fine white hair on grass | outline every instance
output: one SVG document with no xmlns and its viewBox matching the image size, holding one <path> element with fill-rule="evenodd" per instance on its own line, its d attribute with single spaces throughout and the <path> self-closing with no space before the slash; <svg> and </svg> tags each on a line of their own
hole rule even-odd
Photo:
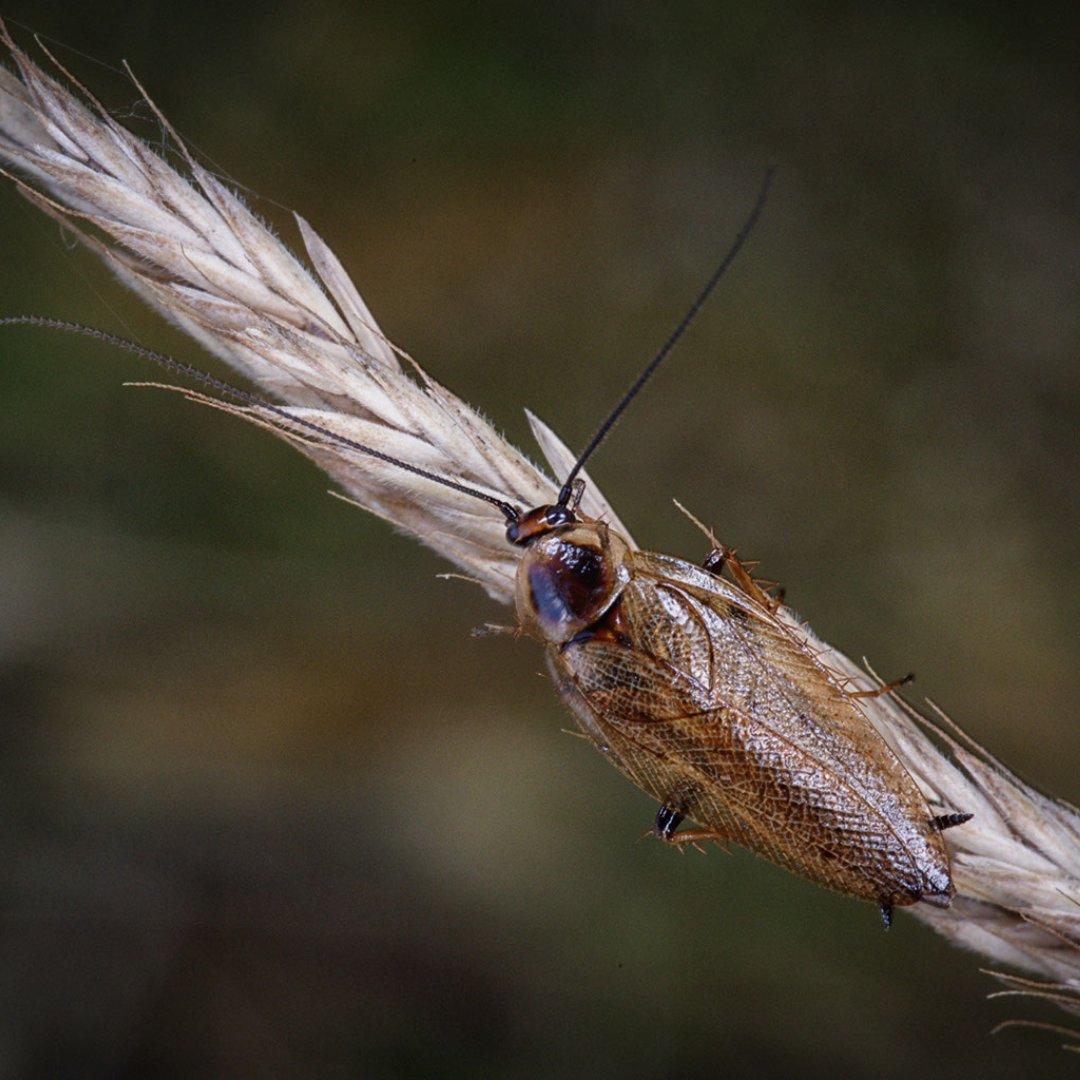
<svg viewBox="0 0 1080 1080">
<path fill-rule="evenodd" d="M 302 217 L 296 220 L 317 279 L 229 188 L 193 159 L 159 112 L 156 117 L 180 149 L 190 174 L 184 178 L 153 150 L 121 126 L 80 86 L 85 102 L 31 62 L 3 29 L 0 34 L 22 78 L 0 68 L 0 157 L 19 172 L 18 190 L 96 251 L 123 281 L 199 342 L 301 418 L 344 437 L 519 506 L 529 507 L 551 501 L 557 485 L 510 445 L 479 415 L 388 342 L 336 257 Z M 512 598 L 517 554 L 505 541 L 503 519 L 486 504 L 378 460 L 348 452 L 323 439 L 298 437 L 257 407 L 222 406 L 269 425 L 312 457 L 352 500 L 436 548 L 499 600 Z M 542 449 L 560 469 L 569 452 L 541 420 L 529 417 Z M 613 512 L 590 483 L 582 509 L 621 528 Z"/>
<path fill-rule="evenodd" d="M 0 22 L 0 38 L 19 74 L 0 68 L 0 154 L 20 192 L 98 253 L 116 274 L 150 304 L 277 402 L 287 414 L 525 509 L 552 501 L 558 485 L 503 439 L 477 412 L 436 382 L 385 337 L 337 258 L 303 218 L 296 219 L 313 274 L 222 182 L 195 161 L 157 110 L 154 114 L 183 156 L 186 176 L 122 127 L 50 57 L 60 77 L 49 77 L 19 49 Z M 1008 977 L 1011 992 L 1027 992 L 1080 1014 L 1080 816 L 1073 807 L 1033 790 L 940 714 L 933 723 L 894 694 L 862 699 L 863 708 L 923 791 L 934 812 L 967 811 L 974 819 L 946 834 L 957 894 L 947 910 L 920 903 L 909 910 L 956 944 L 1049 981 L 1045 983 Z M 371 457 L 355 453 L 256 405 L 209 401 L 270 429 L 316 461 L 349 499 L 430 545 L 499 601 L 511 601 L 519 550 L 506 543 L 503 520 L 493 506 Z M 566 475 L 574 456 L 543 422 L 529 414 L 531 428 L 555 476 Z M 876 685 L 876 676 L 812 637 L 827 665 L 864 685 Z M 595 485 L 589 481 L 582 509 L 629 535 Z M 780 614 L 802 635 L 810 632 L 784 607 Z"/>
</svg>

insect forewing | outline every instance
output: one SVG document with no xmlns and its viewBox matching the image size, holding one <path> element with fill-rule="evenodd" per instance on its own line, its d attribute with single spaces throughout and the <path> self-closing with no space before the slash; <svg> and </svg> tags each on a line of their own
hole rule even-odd
<svg viewBox="0 0 1080 1080">
<path fill-rule="evenodd" d="M 679 559 L 634 551 L 629 556 L 632 572 L 618 604 L 618 636 L 599 634 L 548 652 L 560 692 L 601 749 L 649 795 L 697 822 L 717 839 L 727 838 L 821 884 L 871 901 L 901 904 L 949 894 L 949 865 L 942 840 L 929 828 L 930 811 L 912 779 L 834 675 L 820 663 L 807 643 L 762 605 L 725 580 Z"/>
</svg>

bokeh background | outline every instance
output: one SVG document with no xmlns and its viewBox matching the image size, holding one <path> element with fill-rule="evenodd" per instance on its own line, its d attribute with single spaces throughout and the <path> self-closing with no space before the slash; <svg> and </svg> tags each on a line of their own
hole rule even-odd
<svg viewBox="0 0 1080 1080">
<path fill-rule="evenodd" d="M 182 5 L 6 4 L 8 17 L 47 36 L 59 57 L 149 139 L 163 138 L 116 65 L 125 57 L 189 142 L 290 238 L 293 206 L 334 246 L 390 336 L 522 444 L 526 404 L 579 446 L 682 312 L 740 226 L 767 165 L 780 167 L 767 215 L 706 314 L 591 468 L 642 544 L 697 560 L 702 540 L 670 504 L 675 495 L 777 579 L 821 635 L 888 674 L 917 671 L 917 685 L 1024 776 L 1059 796 L 1078 799 L 1080 399 L 1080 92 L 1073 35 L 1050 8 L 960 5 L 270 3 L 239 9 L 193 0 Z M 655 807 L 575 738 L 528 642 L 470 638 L 471 626 L 510 618 L 472 587 L 437 579 L 438 557 L 330 497 L 314 468 L 265 435 L 168 395 L 120 386 L 157 373 L 113 349 L 43 331 L 5 330 L 0 341 L 0 995 L 0 1075 L 109 1076 L 902 1077 L 1051 1076 L 1072 1064 L 1052 1034 L 988 1031 L 1010 1016 L 1057 1017 L 1013 1000 L 987 1002 L 982 966 L 903 914 L 886 936 L 872 907 L 828 894 L 743 854 L 695 856 L 641 841 Z M 212 367 L 6 186 L 0 193 L 0 310 L 82 319 Z"/>
</svg>

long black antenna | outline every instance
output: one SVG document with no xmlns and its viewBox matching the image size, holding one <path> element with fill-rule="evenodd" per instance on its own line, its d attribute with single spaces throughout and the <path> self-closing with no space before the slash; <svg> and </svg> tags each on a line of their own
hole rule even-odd
<svg viewBox="0 0 1080 1080">
<path fill-rule="evenodd" d="M 306 429 L 339 446 L 359 452 L 461 493 L 481 500 L 498 508 L 511 525 L 521 520 L 521 511 L 509 503 L 484 492 L 419 467 L 341 435 L 323 426 L 296 415 L 281 407 L 165 354 L 103 330 L 76 323 L 44 316 L 25 315 L 0 318 L 0 325 L 28 325 L 67 331 L 90 337 L 149 359 L 169 370 L 185 376 L 275 416 L 290 425 Z"/>
<path fill-rule="evenodd" d="M 610 414 L 597 430 L 578 458 L 564 482 L 556 504 L 566 508 L 572 497 L 574 481 L 587 461 L 604 440 L 629 406 L 692 323 L 741 249 L 757 221 L 768 197 L 775 171 L 774 167 L 767 171 L 752 210 L 729 250 L 694 302 L 663 345 L 626 392 Z"/>
<path fill-rule="evenodd" d="M 414 465 L 289 412 L 284 408 L 165 354 L 109 332 L 85 325 L 46 316 L 25 315 L 0 318 L 0 326 L 29 325 L 81 334 L 136 354 L 275 417 L 285 425 L 310 431 L 334 445 L 353 450 L 494 506 L 503 514 L 511 528 L 522 523 L 522 511 L 510 503 L 484 492 Z M 574 483 L 583 467 L 694 320 L 743 246 L 756 223 L 767 200 L 775 171 L 773 167 L 767 171 L 751 212 L 731 247 L 698 296 L 660 349 L 640 374 L 592 437 L 572 468 L 560 490 L 556 506 L 565 510 L 574 496 Z"/>
</svg>

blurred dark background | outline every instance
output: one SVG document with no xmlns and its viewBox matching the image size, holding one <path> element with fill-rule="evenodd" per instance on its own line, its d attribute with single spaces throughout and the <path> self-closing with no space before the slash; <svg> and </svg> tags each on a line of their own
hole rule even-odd
<svg viewBox="0 0 1080 1080">
<path fill-rule="evenodd" d="M 319 0 L 228 10 L 225 5 L 8 4 L 7 17 L 46 36 L 60 59 L 152 141 L 162 136 L 116 66 L 125 57 L 181 133 L 292 241 L 294 206 L 335 248 L 389 335 L 522 444 L 526 404 L 579 446 L 687 305 L 741 224 L 767 165 L 781 169 L 763 222 L 706 314 L 591 468 L 641 544 L 697 560 L 702 540 L 670 504 L 675 495 L 776 579 L 824 637 L 889 674 L 908 672 L 974 736 L 1046 791 L 1076 800 L 1080 655 L 1076 623 L 1080 368 L 1080 102 L 1074 34 L 1040 6 L 860 5 L 363 4 Z M 957 952 L 906 915 L 886 937 L 872 907 L 828 894 L 745 855 L 683 856 L 640 838 L 655 807 L 575 738 L 528 642 L 469 637 L 471 626 L 510 618 L 474 588 L 436 579 L 438 558 L 335 500 L 314 468 L 263 434 L 169 396 L 120 386 L 158 373 L 85 339 L 13 329 L 0 338 L 0 833 L 3 837 L 0 1076 L 185 1076 L 978 1077 L 1051 1076 L 1069 1062 L 1052 1034 L 988 1031 L 1007 1017 L 1054 1014 L 987 1000 L 981 958 Z M 0 195 L 0 309 L 86 321 L 211 366 L 6 185 Z"/>
</svg>

